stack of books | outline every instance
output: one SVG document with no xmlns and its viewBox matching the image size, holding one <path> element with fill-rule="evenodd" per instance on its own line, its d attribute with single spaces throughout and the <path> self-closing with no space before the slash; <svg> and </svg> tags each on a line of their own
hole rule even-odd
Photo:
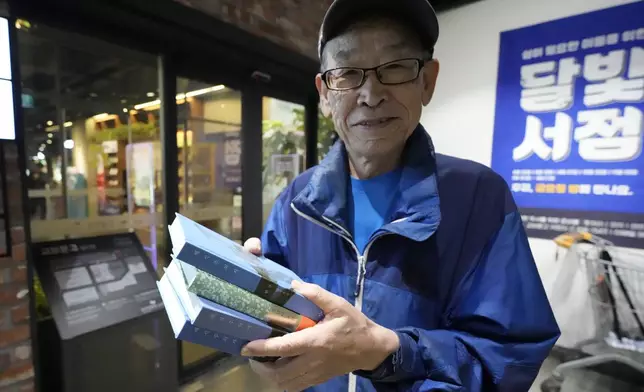
<svg viewBox="0 0 644 392">
<path fill-rule="evenodd" d="M 172 242 L 172 261 L 157 284 L 176 338 L 212 348 L 233 355 L 239 355 L 244 345 L 253 340 L 279 336 L 313 326 L 325 316 L 318 306 L 291 289 L 291 282 L 300 278 L 290 270 L 264 257 L 254 255 L 235 242 L 177 213 L 175 219 L 168 229 Z"/>
</svg>

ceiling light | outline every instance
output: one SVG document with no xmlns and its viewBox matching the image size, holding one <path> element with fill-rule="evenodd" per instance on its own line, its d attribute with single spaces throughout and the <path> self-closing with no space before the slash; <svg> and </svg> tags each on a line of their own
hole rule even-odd
<svg viewBox="0 0 644 392">
<path fill-rule="evenodd" d="M 178 94 L 175 97 L 177 101 L 181 101 L 187 98 L 193 97 L 206 94 L 212 92 L 220 91 L 225 89 L 227 87 L 224 85 L 215 85 L 207 88 L 196 90 L 190 92 Z M 161 100 L 158 99 L 153 101 L 147 102 L 133 106 L 137 110 L 155 107 L 161 105 Z"/>
<path fill-rule="evenodd" d="M 69 121 L 64 123 L 64 127 L 71 127 L 73 126 L 73 122 Z"/>
<path fill-rule="evenodd" d="M 151 107 L 160 105 L 161 101 L 159 100 L 156 100 L 152 101 L 136 105 L 133 107 L 137 110 L 139 110 Z"/>
<path fill-rule="evenodd" d="M 206 88 L 189 92 L 185 94 L 185 97 L 192 97 L 218 91 L 225 89 L 225 85 L 215 85 L 217 86 L 213 86 Z"/>
<path fill-rule="evenodd" d="M 50 120 L 46 122 L 47 126 L 52 126 L 53 125 L 53 121 Z"/>
<path fill-rule="evenodd" d="M 75 145 L 74 141 L 72 139 L 69 139 L 65 140 L 63 145 L 65 149 L 73 149 Z"/>
<path fill-rule="evenodd" d="M 124 108 L 122 109 L 124 113 L 128 113 L 128 109 L 126 108 Z"/>
<path fill-rule="evenodd" d="M 155 93 L 153 92 L 149 92 L 145 95 L 147 95 L 147 97 L 154 97 L 155 95 Z"/>
<path fill-rule="evenodd" d="M 45 160 L 46 157 L 45 156 L 43 152 L 38 152 L 37 157 L 36 155 L 37 159 L 41 160 Z"/>
<path fill-rule="evenodd" d="M 51 138 L 49 139 L 53 138 L 53 133 L 48 133 L 48 138 Z"/>
<path fill-rule="evenodd" d="M 52 144 L 52 140 L 50 139 L 48 139 L 47 142 L 47 144 L 51 145 Z"/>
</svg>

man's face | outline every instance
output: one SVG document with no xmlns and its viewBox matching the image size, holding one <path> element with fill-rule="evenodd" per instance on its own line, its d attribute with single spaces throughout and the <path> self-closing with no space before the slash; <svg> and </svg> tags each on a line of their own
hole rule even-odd
<svg viewBox="0 0 644 392">
<path fill-rule="evenodd" d="M 368 71 L 363 85 L 357 88 L 343 91 L 329 90 L 319 74 L 316 80 L 324 115 L 331 115 L 337 132 L 345 144 L 351 159 L 372 160 L 393 153 L 400 153 L 406 141 L 419 122 L 423 106 L 428 104 L 433 93 L 438 71 L 438 62 L 432 61 L 425 64 L 416 79 L 406 83 L 394 85 L 384 85 L 378 79 L 375 71 Z M 410 58 L 423 59 L 424 55 L 419 45 L 415 44 L 414 36 L 397 23 L 385 20 L 370 19 L 356 24 L 341 35 L 328 42 L 325 48 L 324 71 L 342 67 L 369 68 L 397 60 Z"/>
</svg>

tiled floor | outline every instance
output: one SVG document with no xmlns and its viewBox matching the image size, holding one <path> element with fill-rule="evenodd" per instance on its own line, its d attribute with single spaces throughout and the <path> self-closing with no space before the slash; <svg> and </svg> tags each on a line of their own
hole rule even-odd
<svg viewBox="0 0 644 392">
<path fill-rule="evenodd" d="M 182 388 L 180 392 L 280 392 L 261 381 L 252 371 L 244 360 L 230 358 L 219 363 L 213 370 Z M 561 392 L 637 392 L 644 391 L 644 388 L 635 388 L 627 386 L 619 381 L 603 377 L 591 372 L 579 371 L 566 378 Z M 549 377 L 552 371 L 558 364 L 556 360 L 549 358 L 545 362 L 537 379 L 529 392 L 541 392 L 540 385 L 542 381 Z"/>
<path fill-rule="evenodd" d="M 203 375 L 193 382 L 183 387 L 180 392 L 273 392 L 280 392 L 279 390 L 273 389 L 261 380 L 250 368 L 244 359 L 230 358 L 219 362 L 213 370 Z"/>
</svg>

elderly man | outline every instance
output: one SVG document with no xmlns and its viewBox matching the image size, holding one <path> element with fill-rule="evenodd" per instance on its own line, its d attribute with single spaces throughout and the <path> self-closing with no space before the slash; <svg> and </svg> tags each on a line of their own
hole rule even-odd
<svg viewBox="0 0 644 392">
<path fill-rule="evenodd" d="M 296 178 L 276 201 L 261 239 L 249 239 L 245 246 L 292 269 L 307 282 L 293 285 L 295 290 L 317 303 L 325 313 L 324 321 L 313 327 L 281 337 L 251 342 L 245 348 L 243 355 L 281 357 L 275 363 L 250 362 L 257 373 L 288 391 L 499 391 L 516 392 L 527 391 L 560 334 L 531 254 L 519 213 L 504 180 L 484 165 L 435 153 L 429 134 L 419 123 L 422 107 L 430 102 L 440 66 L 432 57 L 439 30 L 436 15 L 427 0 L 336 0 L 329 9 L 321 27 L 319 53 L 323 72 L 315 78 L 325 114 L 332 116 L 339 139 L 322 163 Z"/>
</svg>

